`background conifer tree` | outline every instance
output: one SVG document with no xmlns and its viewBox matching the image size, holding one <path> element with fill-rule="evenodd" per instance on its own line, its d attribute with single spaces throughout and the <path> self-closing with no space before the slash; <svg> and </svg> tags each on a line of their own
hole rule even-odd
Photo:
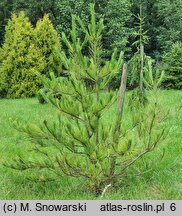
<svg viewBox="0 0 182 216">
<path fill-rule="evenodd" d="M 44 60 L 44 68 L 41 70 L 39 70 L 40 73 L 45 75 L 48 76 L 50 75 L 50 72 L 54 72 L 55 75 L 59 75 L 61 71 L 60 51 L 60 41 L 58 37 L 58 35 L 51 22 L 48 15 L 46 13 L 42 19 L 38 20 L 34 32 L 34 42 L 37 49 L 42 53 Z"/>
<path fill-rule="evenodd" d="M 44 63 L 43 58 L 39 50 L 37 50 L 35 46 L 32 42 L 33 34 L 33 29 L 27 17 L 26 18 L 23 11 L 17 17 L 14 13 L 10 19 L 6 28 L 5 40 L 0 52 L 1 53 L 0 60 L 2 62 L 0 68 L 0 73 L 1 81 L 0 79 L 1 93 L 4 96 L 14 98 L 29 96 L 34 96 L 40 86 L 40 81 L 36 78 L 35 73 L 40 70 L 41 71 L 44 67 Z"/>
<path fill-rule="evenodd" d="M 169 51 L 165 53 L 163 57 L 165 65 L 164 66 L 166 76 L 163 82 L 163 86 L 166 88 L 182 89 L 182 43 L 180 42 L 175 42 L 171 47 Z"/>
<path fill-rule="evenodd" d="M 143 17 L 142 6 L 140 6 L 140 13 L 137 17 L 138 21 L 136 28 L 136 32 L 135 30 L 134 35 L 136 38 L 136 40 L 133 45 L 136 45 L 137 47 L 137 51 L 135 55 L 134 56 L 138 54 L 139 55 L 139 59 L 140 65 L 139 64 L 140 71 L 138 71 L 139 75 L 139 87 L 141 92 L 143 93 L 144 89 L 143 88 L 143 83 L 144 63 L 145 59 L 144 46 L 147 42 L 148 40 L 147 31 L 144 31 L 144 21 L 145 17 Z"/>
<path fill-rule="evenodd" d="M 144 23 L 145 17 L 143 17 L 142 6 L 141 4 L 140 7 L 140 12 L 136 17 L 138 22 L 136 26 L 136 32 L 135 30 L 133 34 L 137 40 L 132 44 L 136 46 L 137 50 L 132 57 L 129 62 L 130 68 L 130 86 L 134 87 L 135 88 L 132 94 L 131 101 L 135 101 L 136 100 L 142 104 L 140 105 L 144 105 L 146 101 L 146 96 L 145 96 L 143 80 L 145 75 L 144 74 L 144 68 L 149 58 L 145 53 L 144 50 L 144 45 L 147 44 L 148 40 L 147 31 L 144 31 Z"/>
</svg>

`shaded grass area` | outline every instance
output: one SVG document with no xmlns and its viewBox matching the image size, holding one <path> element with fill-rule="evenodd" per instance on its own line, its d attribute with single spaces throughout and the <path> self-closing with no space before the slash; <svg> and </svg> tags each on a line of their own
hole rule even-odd
<svg viewBox="0 0 182 216">
<path fill-rule="evenodd" d="M 53 119 L 56 114 L 56 110 L 48 104 L 44 105 L 39 105 L 37 98 L 32 99 L 6 100 L 0 100 L 0 189 L 1 187 L 0 199 L 95 199 L 92 194 L 89 193 L 84 179 L 75 179 L 66 177 L 60 178 L 56 181 L 44 182 L 33 182 L 28 180 L 29 172 L 19 172 L 3 166 L 4 162 L 10 161 L 19 154 L 29 151 L 31 144 L 19 133 L 13 128 L 13 119 L 20 118 L 26 122 L 39 123 L 46 119 Z M 104 199 L 182 199 L 182 110 L 180 110 L 175 117 L 169 119 L 167 122 L 171 128 L 167 143 L 165 145 L 161 145 L 156 151 L 148 154 L 132 166 L 120 180 L 115 188 L 107 192 Z M 161 98 L 164 110 L 175 107 L 181 106 L 182 102 L 182 91 L 161 91 Z M 112 121 L 116 106 L 113 106 L 110 110 L 106 119 L 106 121 Z M 162 160 L 161 157 L 163 150 L 165 150 L 165 154 Z M 127 114 L 127 106 L 125 106 L 125 114 Z"/>
</svg>

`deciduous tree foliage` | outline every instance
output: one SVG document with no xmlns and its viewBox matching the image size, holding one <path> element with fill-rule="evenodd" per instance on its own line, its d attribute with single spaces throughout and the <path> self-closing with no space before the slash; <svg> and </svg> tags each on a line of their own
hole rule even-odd
<svg viewBox="0 0 182 216">
<path fill-rule="evenodd" d="M 9 0 L 1 0 L 0 3 L 0 44 L 1 44 L 4 38 L 4 35 L 5 27 L 7 23 L 9 18 L 10 18 L 11 14 L 13 1 Z"/>
<path fill-rule="evenodd" d="M 131 11 L 131 5 L 130 1 L 126 0 L 119 0 L 115 1 L 113 0 L 109 0 L 106 7 L 105 6 L 104 20 L 105 28 L 103 34 L 103 43 L 104 47 L 106 50 L 106 57 L 111 54 L 115 46 L 119 50 L 126 51 L 128 48 L 129 37 L 131 34 L 131 30 L 129 27 L 129 23 L 128 23 L 131 19 L 132 14 Z"/>
<path fill-rule="evenodd" d="M 63 32 L 67 35 L 69 35 L 71 30 L 71 18 L 72 14 L 77 15 L 79 15 L 83 21 L 83 22 L 87 22 L 89 14 L 87 9 L 89 2 L 90 1 L 86 1 L 80 0 L 81 1 L 67 0 L 61 0 L 63 1 L 59 1 L 57 5 L 58 5 L 59 15 L 59 22 L 56 26 L 56 28 L 61 36 L 62 32 Z"/>
</svg>

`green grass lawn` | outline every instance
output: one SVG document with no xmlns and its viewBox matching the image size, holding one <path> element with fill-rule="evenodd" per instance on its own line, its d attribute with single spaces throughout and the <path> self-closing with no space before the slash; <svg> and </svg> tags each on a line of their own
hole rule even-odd
<svg viewBox="0 0 182 216">
<path fill-rule="evenodd" d="M 89 193 L 84 179 L 61 178 L 54 182 L 44 182 L 39 183 L 30 181 L 28 180 L 29 172 L 19 172 L 3 166 L 4 162 L 10 161 L 18 155 L 27 151 L 30 147 L 30 143 L 17 132 L 13 127 L 13 119 L 20 118 L 28 122 L 38 123 L 45 119 L 52 119 L 56 113 L 54 108 L 47 104 L 45 105 L 40 105 L 37 99 L 33 97 L 33 99 L 0 100 L 0 191 L 0 199 L 95 199 L 92 194 Z M 139 161 L 128 170 L 125 176 L 121 178 L 115 189 L 107 192 L 104 199 L 182 199 L 182 108 L 177 115 L 166 122 L 171 126 L 171 128 L 167 142 L 159 147 L 155 152 L 151 152 Z M 181 106 L 182 104 L 182 91 L 161 91 L 161 95 L 163 107 L 165 109 Z M 112 106 L 108 120 L 112 119 L 115 108 Z M 161 161 L 159 157 L 163 149 L 165 149 L 165 153 L 164 157 Z M 125 107 L 125 113 L 127 113 L 127 107 Z"/>
</svg>

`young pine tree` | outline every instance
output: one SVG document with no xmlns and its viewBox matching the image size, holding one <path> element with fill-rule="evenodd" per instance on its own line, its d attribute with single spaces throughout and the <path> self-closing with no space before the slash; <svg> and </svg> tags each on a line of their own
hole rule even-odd
<svg viewBox="0 0 182 216">
<path fill-rule="evenodd" d="M 140 123 L 136 114 L 130 129 L 123 123 L 121 128 L 123 106 L 127 71 L 125 63 L 124 67 L 121 87 L 118 93 L 105 91 L 105 89 L 115 75 L 119 72 L 123 62 L 121 53 L 117 61 L 115 49 L 109 61 L 101 64 L 102 47 L 101 43 L 103 27 L 103 19 L 96 23 L 94 9 L 94 5 L 91 5 L 91 21 L 87 29 L 83 24 L 81 20 L 77 17 L 73 16 L 72 20 L 71 41 L 63 33 L 62 38 L 69 50 L 69 56 L 62 51 L 62 60 L 67 76 L 57 79 L 51 74 L 52 81 L 45 80 L 45 84 L 51 93 L 45 95 L 46 100 L 58 110 L 58 118 L 52 124 L 45 119 L 41 126 L 35 125 L 30 125 L 23 127 L 17 124 L 17 127 L 20 131 L 25 132 L 35 145 L 34 146 L 35 152 L 37 156 L 29 157 L 20 157 L 11 167 L 15 169 L 25 170 L 29 169 L 38 170 L 47 170 L 59 176 L 67 176 L 86 179 L 87 187 L 91 188 L 94 195 L 100 195 L 104 189 L 115 183 L 133 163 L 145 154 L 154 149 L 163 137 L 161 130 L 157 130 L 159 125 L 156 120 L 158 113 L 154 115 L 150 116 L 151 111 L 146 113 Z M 119 93 L 118 107 L 108 122 L 109 111 L 110 107 L 116 102 Z M 84 42 L 77 37 L 77 26 L 81 27 L 85 35 Z M 55 90 L 55 86 L 57 92 L 61 93 L 61 100 L 53 96 L 51 90 Z M 90 52 L 88 56 L 83 54 L 83 50 L 85 46 L 89 47 Z M 137 131 L 142 131 L 144 135 L 137 136 Z M 128 118 L 124 123 L 128 122 Z"/>
<path fill-rule="evenodd" d="M 6 26 L 6 30 L 5 39 L 1 51 L 0 62 L 1 60 L 0 73 L 0 78 L 1 94 L 7 97 L 16 98 L 35 95 L 38 90 L 40 85 L 40 81 L 36 77 L 35 73 L 40 70 L 41 71 L 44 67 L 44 63 L 43 58 L 40 51 L 36 49 L 35 45 L 32 43 L 33 33 L 33 29 L 27 17 L 26 18 L 24 12 L 20 12 L 20 13 L 17 17 L 14 13 Z"/>
<path fill-rule="evenodd" d="M 152 59 L 149 59 L 147 63 L 144 68 L 145 77 L 143 78 L 144 84 L 146 88 L 146 89 L 155 91 L 159 91 L 158 90 L 160 87 L 163 81 L 165 76 L 164 75 L 164 71 L 160 71 L 158 67 L 154 72 L 153 66 L 153 62 Z"/>
</svg>

